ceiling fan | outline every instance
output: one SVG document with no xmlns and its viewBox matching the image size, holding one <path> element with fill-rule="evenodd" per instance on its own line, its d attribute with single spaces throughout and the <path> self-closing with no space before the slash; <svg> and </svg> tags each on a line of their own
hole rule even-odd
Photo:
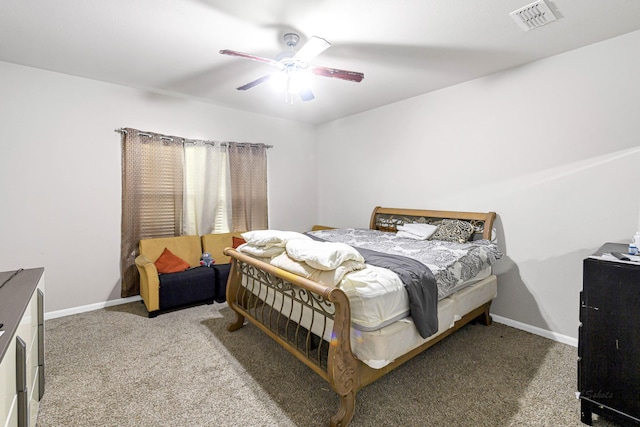
<svg viewBox="0 0 640 427">
<path fill-rule="evenodd" d="M 332 68 L 311 66 L 309 62 L 332 45 L 326 40 L 316 36 L 311 37 L 298 51 L 293 50 L 300 40 L 299 35 L 294 33 L 286 33 L 283 38 L 286 45 L 290 50 L 278 54 L 275 59 L 267 58 L 226 49 L 218 51 L 221 54 L 234 56 L 261 62 L 276 67 L 279 71 L 265 75 L 255 80 L 237 88 L 237 90 L 247 90 L 267 81 L 275 79 L 283 79 L 285 88 L 285 102 L 293 103 L 293 95 L 298 94 L 303 101 L 309 101 L 315 98 L 314 94 L 305 82 L 306 77 L 310 74 L 356 82 L 360 82 L 364 77 L 363 73 Z"/>
</svg>

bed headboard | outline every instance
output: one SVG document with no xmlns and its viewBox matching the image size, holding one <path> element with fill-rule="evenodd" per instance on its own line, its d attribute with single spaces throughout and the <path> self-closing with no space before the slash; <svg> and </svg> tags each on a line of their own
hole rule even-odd
<svg viewBox="0 0 640 427">
<path fill-rule="evenodd" d="M 397 231 L 397 226 L 402 224 L 415 222 L 432 224 L 436 225 L 444 219 L 454 219 L 463 220 L 471 222 L 475 229 L 475 231 L 473 239 L 482 239 L 491 240 L 493 224 L 497 214 L 493 212 L 480 213 L 476 212 L 441 211 L 433 210 L 407 209 L 376 207 L 373 211 L 370 223 L 370 229 L 393 232 Z"/>
</svg>

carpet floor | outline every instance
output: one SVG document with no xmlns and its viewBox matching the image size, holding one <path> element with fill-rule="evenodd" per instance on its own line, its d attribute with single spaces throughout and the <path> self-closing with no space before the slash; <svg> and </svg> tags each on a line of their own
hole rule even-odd
<svg viewBox="0 0 640 427">
<path fill-rule="evenodd" d="M 226 304 L 203 305 L 171 312 L 149 319 L 141 302 L 135 302 L 46 321 L 46 388 L 40 405 L 37 427 L 160 426 L 305 426 L 327 426 L 338 405 L 338 399 L 325 381 L 252 325 L 247 325 L 235 332 L 228 332 L 225 327 L 236 318 Z M 500 324 L 488 326 L 470 324 L 359 392 L 351 427 L 396 426 L 581 426 L 576 389 L 576 348 Z M 615 425 L 594 415 L 594 427 Z"/>
</svg>

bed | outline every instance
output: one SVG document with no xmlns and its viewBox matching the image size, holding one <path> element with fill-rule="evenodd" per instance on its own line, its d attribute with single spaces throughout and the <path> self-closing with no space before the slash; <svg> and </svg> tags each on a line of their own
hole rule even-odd
<svg viewBox="0 0 640 427">
<path fill-rule="evenodd" d="M 266 252 L 255 253 L 250 241 L 236 248 L 226 248 L 225 253 L 233 259 L 227 287 L 227 303 L 236 314 L 236 320 L 228 326 L 228 330 L 234 331 L 251 322 L 328 382 L 341 401 L 337 410 L 329 421 L 330 426 L 347 426 L 354 415 L 356 392 L 433 345 L 469 322 L 479 321 L 486 325 L 491 323 L 490 306 L 497 293 L 496 276 L 491 273 L 491 266 L 501 255 L 492 239 L 495 213 L 441 211 L 376 207 L 371 216 L 369 230 L 345 229 L 317 226 L 302 239 L 292 241 L 297 233 L 278 235 L 280 244 L 265 245 Z M 297 257 L 321 244 L 332 248 L 353 243 L 355 251 L 367 257 L 363 267 L 357 254 L 345 259 L 340 251 L 340 266 L 335 269 L 335 252 L 329 260 L 312 254 L 313 262 L 303 262 Z M 404 270 L 387 265 L 386 252 L 381 265 L 376 239 L 389 240 L 384 251 L 394 247 L 406 256 L 396 256 L 403 268 L 408 260 L 425 268 L 424 272 L 407 274 Z M 414 262 L 427 252 L 426 247 L 434 254 L 433 259 L 446 258 L 455 253 L 463 253 L 466 258 L 442 261 L 443 265 L 431 265 L 432 261 Z M 404 238 L 409 227 L 432 228 L 436 233 L 428 238 Z M 361 286 L 361 277 L 372 275 L 380 278 L 382 284 Z M 368 291 L 358 295 L 357 289 L 379 289 L 391 292 L 380 297 L 380 292 Z M 402 293 L 397 289 L 396 280 L 401 280 Z M 473 262 L 466 260 L 471 253 L 475 254 Z M 406 280 L 418 281 L 410 285 L 402 282 Z M 292 256 L 296 258 L 293 266 L 289 265 Z M 284 256 L 287 262 L 275 262 Z M 459 277 L 462 270 L 469 277 Z M 459 238 L 461 224 L 464 236 Z M 303 248 L 294 250 L 294 243 Z M 449 241 L 443 244 L 439 237 Z"/>
</svg>

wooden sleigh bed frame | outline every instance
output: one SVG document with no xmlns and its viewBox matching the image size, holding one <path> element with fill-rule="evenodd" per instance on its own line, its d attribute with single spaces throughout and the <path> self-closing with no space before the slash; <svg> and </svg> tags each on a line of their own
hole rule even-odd
<svg viewBox="0 0 640 427">
<path fill-rule="evenodd" d="M 380 369 L 374 369 L 353 356 L 351 345 L 351 318 L 349 301 L 345 292 L 336 287 L 326 286 L 293 274 L 230 248 L 226 248 L 224 253 L 232 258 L 232 266 L 227 287 L 226 296 L 229 307 L 236 312 L 237 320 L 228 326 L 228 331 L 234 331 L 242 327 L 246 318 L 328 382 L 340 399 L 339 409 L 330 419 L 330 426 L 347 426 L 354 415 L 356 392 L 425 350 L 468 323 L 477 319 L 488 326 L 491 322 L 490 311 L 491 300 L 483 303 L 464 314 L 449 328 L 435 334 L 426 341 Z M 370 228 L 384 231 L 395 232 L 398 225 L 415 221 L 433 223 L 446 219 L 457 219 L 469 221 L 474 225 L 478 238 L 490 240 L 496 214 L 492 212 L 484 213 L 386 208 L 376 207 L 371 215 Z"/>
</svg>

